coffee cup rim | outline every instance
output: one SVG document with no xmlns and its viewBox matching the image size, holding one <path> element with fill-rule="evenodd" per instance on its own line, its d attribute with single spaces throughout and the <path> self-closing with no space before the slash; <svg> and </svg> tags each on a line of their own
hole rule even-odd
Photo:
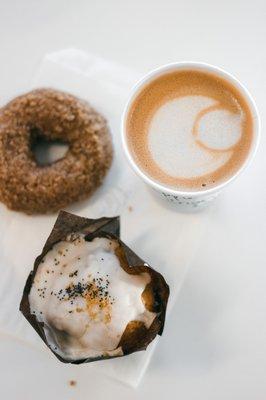
<svg viewBox="0 0 266 400">
<path fill-rule="evenodd" d="M 237 178 L 246 168 L 254 158 L 260 141 L 261 122 L 257 106 L 252 96 L 249 91 L 235 76 L 221 68 L 211 64 L 203 62 L 191 61 L 182 61 L 180 62 L 174 62 L 162 65 L 150 71 L 137 81 L 131 90 L 122 114 L 121 124 L 122 144 L 125 154 L 132 168 L 135 172 L 142 180 L 155 189 L 166 194 L 177 196 L 188 196 L 192 197 L 210 195 L 218 192 Z M 129 148 L 127 140 L 126 124 L 128 112 L 135 98 L 142 88 L 156 77 L 175 70 L 183 70 L 181 69 L 187 70 L 191 69 L 200 70 L 207 72 L 211 72 L 223 78 L 236 87 L 244 97 L 247 102 L 252 114 L 254 124 L 252 144 L 248 155 L 246 159 L 237 171 L 226 180 L 210 188 L 194 191 L 196 190 L 186 190 L 174 189 L 158 182 L 154 180 L 143 171 L 134 159 Z"/>
</svg>

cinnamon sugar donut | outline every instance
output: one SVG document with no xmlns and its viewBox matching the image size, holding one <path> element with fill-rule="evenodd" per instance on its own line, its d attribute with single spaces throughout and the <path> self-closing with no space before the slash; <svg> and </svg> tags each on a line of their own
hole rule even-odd
<svg viewBox="0 0 266 400">
<path fill-rule="evenodd" d="M 87 103 L 69 94 L 51 89 L 37 89 L 14 99 L 0 110 L 0 199 L 8 208 L 30 214 L 53 212 L 65 207 L 71 203 L 89 196 L 102 182 L 111 164 L 113 153 L 111 139 L 107 125 L 106 120 Z M 57 140 L 68 144 L 69 147 L 64 157 L 48 165 L 39 165 L 32 150 L 33 143 L 40 139 L 52 142 Z"/>
</svg>

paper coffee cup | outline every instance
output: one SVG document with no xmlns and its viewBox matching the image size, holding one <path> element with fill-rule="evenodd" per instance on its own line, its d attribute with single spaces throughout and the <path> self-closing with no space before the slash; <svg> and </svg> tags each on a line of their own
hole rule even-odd
<svg viewBox="0 0 266 400">
<path fill-rule="evenodd" d="M 122 143 L 125 154 L 131 166 L 138 176 L 148 185 L 156 191 L 165 199 L 175 204 L 178 208 L 195 209 L 206 205 L 218 196 L 218 194 L 238 176 L 242 173 L 253 158 L 256 152 L 258 146 L 260 133 L 260 119 L 256 105 L 252 97 L 246 88 L 233 76 L 229 73 L 217 67 L 205 63 L 189 62 L 177 62 L 162 66 L 146 74 L 133 88 L 125 107 L 122 117 L 122 122 L 121 126 L 122 134 Z M 226 179 L 216 185 L 204 190 L 184 190 L 174 189 L 158 182 L 154 180 L 143 171 L 134 158 L 129 147 L 126 128 L 127 128 L 128 113 L 135 98 L 148 83 L 164 74 L 180 70 L 193 70 L 212 73 L 212 74 L 222 78 L 238 90 L 245 100 L 252 114 L 253 130 L 252 142 L 246 158 L 240 167 L 231 175 Z"/>
</svg>

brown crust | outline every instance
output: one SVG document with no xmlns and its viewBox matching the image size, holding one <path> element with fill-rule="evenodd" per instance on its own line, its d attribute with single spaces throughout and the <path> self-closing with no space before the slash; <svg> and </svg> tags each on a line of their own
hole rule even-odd
<svg viewBox="0 0 266 400">
<path fill-rule="evenodd" d="M 144 291 L 144 297 L 147 297 L 145 304 L 148 309 L 157 313 L 157 314 L 149 330 L 141 323 L 137 321 L 131 321 L 124 332 L 119 344 L 122 348 L 125 355 L 141 350 L 145 350 L 151 341 L 155 338 L 157 334 L 161 335 L 164 327 L 166 308 L 169 295 L 169 288 L 162 275 L 154 270 L 150 267 L 120 240 L 120 222 L 119 217 L 109 218 L 102 218 L 94 220 L 80 217 L 61 210 L 52 231 L 45 244 L 42 253 L 35 259 L 34 268 L 27 279 L 19 309 L 49 348 L 43 327 L 43 324 L 37 321 L 36 316 L 30 313 L 29 295 L 32 284 L 39 265 L 46 253 L 58 242 L 65 239 L 68 234 L 76 232 L 86 234 L 86 240 L 92 240 L 96 237 L 108 237 L 117 240 L 119 245 L 116 251 L 116 253 L 120 260 L 121 266 L 128 274 L 138 274 L 144 272 L 148 273 L 151 277 L 151 281 Z M 90 358 L 73 361 L 67 360 L 60 356 L 51 349 L 58 359 L 63 362 L 77 364 L 95 361 L 114 357 L 106 356 L 95 358 Z"/>
<path fill-rule="evenodd" d="M 87 103 L 69 94 L 51 89 L 37 89 L 14 99 L 0 110 L 0 200 L 11 209 L 25 212 L 29 214 L 53 212 L 65 207 L 71 203 L 89 196 L 101 183 L 111 164 L 113 153 L 111 139 L 106 120 Z M 36 136 L 49 141 L 57 140 L 65 142 L 70 146 L 64 157 L 49 165 L 43 166 L 38 165 L 31 149 L 32 140 L 35 140 Z"/>
</svg>

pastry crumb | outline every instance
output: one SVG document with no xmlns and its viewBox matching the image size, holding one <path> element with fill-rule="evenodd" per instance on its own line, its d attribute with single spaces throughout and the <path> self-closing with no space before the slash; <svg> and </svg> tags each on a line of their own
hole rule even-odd
<svg viewBox="0 0 266 400">
<path fill-rule="evenodd" d="M 131 212 L 133 211 L 133 207 L 132 206 L 128 206 L 128 211 Z"/>
<path fill-rule="evenodd" d="M 70 380 L 69 383 L 69 385 L 73 387 L 77 385 L 77 381 L 73 380 Z"/>
</svg>

